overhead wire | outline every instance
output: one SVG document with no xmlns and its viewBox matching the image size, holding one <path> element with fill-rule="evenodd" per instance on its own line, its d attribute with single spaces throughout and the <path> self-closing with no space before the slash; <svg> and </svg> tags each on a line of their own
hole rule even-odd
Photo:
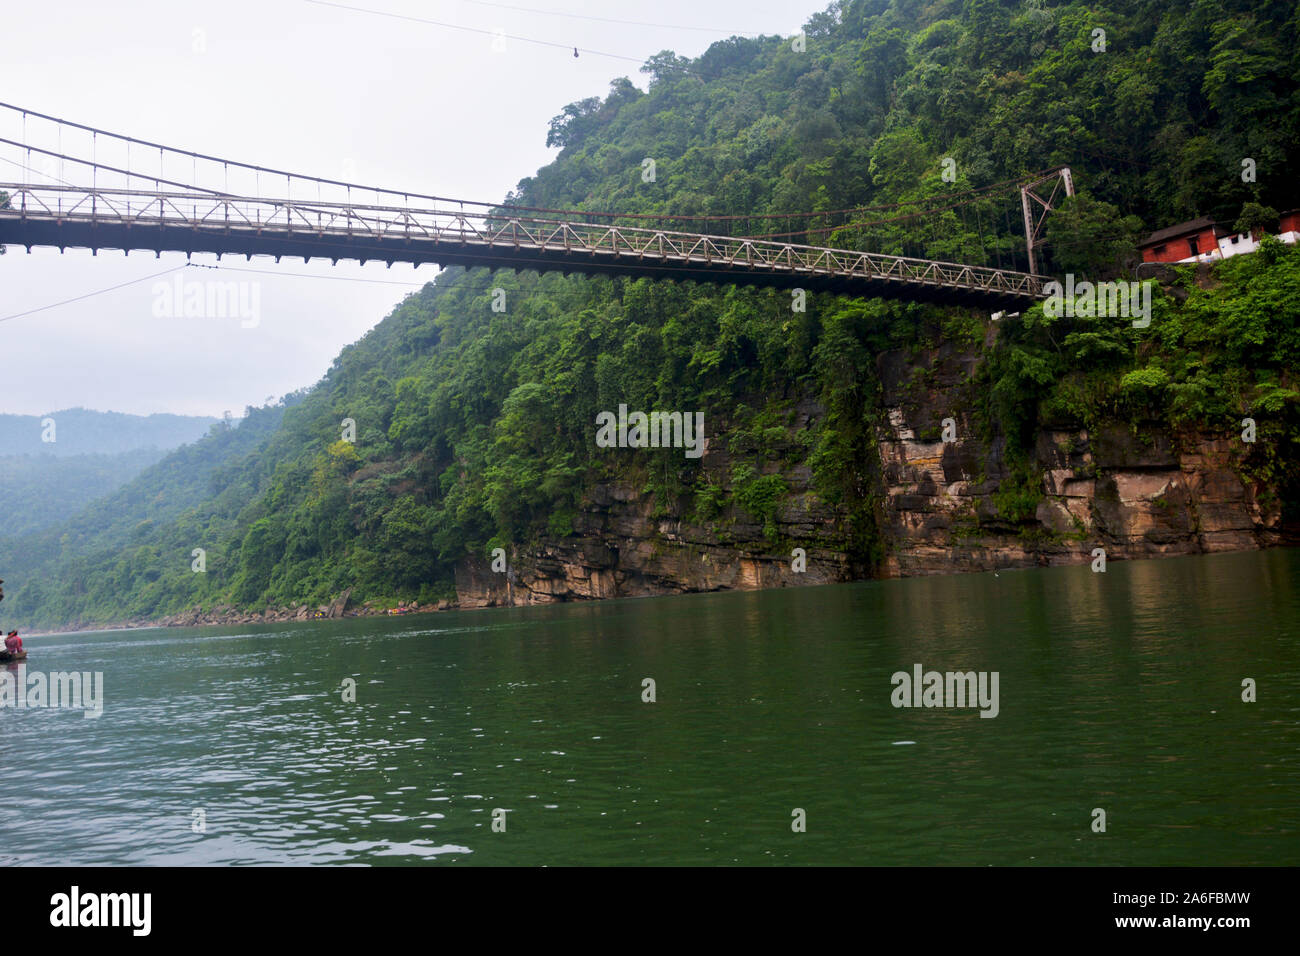
<svg viewBox="0 0 1300 956">
<path fill-rule="evenodd" d="M 550 11 L 484 0 L 462 0 L 464 2 L 480 6 L 504 9 L 541 15 L 622 25 L 637 26 L 741 36 L 757 36 L 745 32 L 678 24 L 668 24 L 629 20 L 560 11 Z"/>
<path fill-rule="evenodd" d="M 131 280 L 106 288 L 87 293 L 57 302 L 9 315 L 0 318 L 0 322 L 9 321 L 87 299 L 179 271 L 189 267 L 188 263 L 161 272 Z"/>
<path fill-rule="evenodd" d="M 406 21 L 414 22 L 483 35 L 567 50 L 572 49 L 588 54 L 644 64 L 644 58 L 574 46 L 570 43 L 544 40 L 487 29 L 392 12 L 360 7 L 324 0 L 303 0 L 311 4 Z"/>
</svg>

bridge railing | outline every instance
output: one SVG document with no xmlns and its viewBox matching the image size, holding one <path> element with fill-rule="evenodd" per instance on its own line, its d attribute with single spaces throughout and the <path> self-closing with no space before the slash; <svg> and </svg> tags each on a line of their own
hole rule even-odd
<svg viewBox="0 0 1300 956">
<path fill-rule="evenodd" d="M 871 279 L 1036 298 L 1042 295 L 1043 278 L 1018 271 L 774 241 L 554 219 L 504 216 L 497 212 L 225 195 L 210 192 L 146 190 L 0 182 L 0 190 L 9 194 L 8 209 L 0 209 L 0 218 L 109 224 L 131 227 L 176 227 L 204 231 L 313 236 L 343 250 L 360 240 L 481 247 L 484 251 L 503 250 L 574 254 L 605 260 L 627 258 L 743 272 Z M 335 258 L 354 257 L 342 250 Z"/>
</svg>

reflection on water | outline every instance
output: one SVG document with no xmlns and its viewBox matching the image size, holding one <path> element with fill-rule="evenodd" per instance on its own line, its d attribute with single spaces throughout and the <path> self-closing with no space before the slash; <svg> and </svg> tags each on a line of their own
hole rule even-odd
<svg viewBox="0 0 1300 956">
<path fill-rule="evenodd" d="M 58 710 L 0 710 L 0 863 L 386 863 L 537 864 L 620 863 L 1294 864 L 1300 861 L 1300 552 L 1276 551 L 1087 567 L 939 577 L 828 587 L 228 629 L 171 629 L 33 638 L 29 669 L 104 672 L 106 708 L 98 721 Z M 1000 672 L 1000 715 L 990 721 L 974 710 L 894 709 L 890 675 L 919 663 L 927 669 Z M 1241 703 L 1241 681 L 1257 680 L 1259 703 Z M 1107 833 L 1089 830 L 1095 807 L 1108 811 Z M 807 833 L 791 832 L 793 809 L 806 810 Z M 656 702 L 641 702 L 645 677 L 656 680 Z M 492 832 L 496 808 L 506 810 L 506 833 Z M 355 681 L 355 703 L 342 693 L 347 678 Z"/>
</svg>

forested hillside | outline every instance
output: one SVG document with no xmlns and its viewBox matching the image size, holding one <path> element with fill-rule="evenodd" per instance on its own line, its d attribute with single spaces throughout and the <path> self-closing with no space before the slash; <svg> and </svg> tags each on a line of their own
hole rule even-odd
<svg viewBox="0 0 1300 956">
<path fill-rule="evenodd" d="M 1149 329 L 1121 319 L 1045 317 L 1040 307 L 994 325 L 980 312 L 818 295 L 793 312 L 789 292 L 451 268 L 341 354 L 316 388 L 162 461 L 104 503 L 0 556 L 10 615 L 43 625 L 150 618 L 199 604 L 250 607 L 321 602 L 351 587 L 354 600 L 450 597 L 457 567 L 499 545 L 509 552 L 573 535 L 594 483 L 616 478 L 635 488 L 651 520 L 696 524 L 726 543 L 740 523 L 761 528 L 761 548 L 790 553 L 775 519 L 790 491 L 791 470 L 807 470 L 812 495 L 838 516 L 834 528 L 855 575 L 875 574 L 892 543 L 880 517 L 880 354 L 959 346 L 979 356 L 970 417 L 1010 471 L 999 491 L 1002 525 L 1027 534 L 1044 485 L 1030 451 L 1044 422 L 1085 430 L 1116 423 L 1235 434 L 1245 414 L 1258 418 L 1260 437 L 1241 467 L 1263 496 L 1281 497 L 1290 521 L 1299 444 L 1300 253 L 1269 242 L 1261 253 L 1222 264 L 1212 277 L 1182 274 L 1157 295 Z M 728 230 L 970 262 L 1016 262 L 1018 222 L 947 217 L 863 228 L 847 209 L 942 196 L 1069 164 L 1081 193 L 1050 222 L 1049 270 L 1126 276 L 1140 233 L 1201 214 L 1235 220 L 1248 202 L 1282 211 L 1297 206 L 1300 89 L 1295 82 L 1300 16 L 1291 2 L 1137 0 L 1126 4 L 870 1 L 835 5 L 809 22 L 802 53 L 786 38 L 723 40 L 696 61 L 661 53 L 648 62 L 649 93 L 616 79 L 607 97 L 568 105 L 540 135 L 561 150 L 553 163 L 518 185 L 508 203 L 658 216 L 672 227 Z M 602 450 L 593 442 L 596 413 L 619 407 L 703 411 L 712 453 L 725 448 L 725 466 L 684 457 L 680 449 Z M 192 549 L 206 549 L 206 573 L 191 571 Z M 1243 158 L 1253 159 L 1259 175 L 1243 182 Z M 344 441 L 343 420 L 355 420 L 356 442 Z"/>
</svg>

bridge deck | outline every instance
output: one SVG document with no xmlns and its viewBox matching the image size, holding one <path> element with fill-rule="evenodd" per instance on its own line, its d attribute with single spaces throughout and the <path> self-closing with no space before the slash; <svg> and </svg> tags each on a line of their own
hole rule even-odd
<svg viewBox="0 0 1300 956">
<path fill-rule="evenodd" d="M 156 192 L 0 183 L 0 191 L 10 194 L 8 208 L 0 209 L 0 244 L 70 248 L 139 250 L 230 255 L 370 260 L 621 275 L 829 291 L 843 294 L 972 305 L 993 309 L 1023 308 L 1042 297 L 1044 278 L 1010 270 L 760 240 L 447 210 L 241 197 L 206 193 Z"/>
</svg>

